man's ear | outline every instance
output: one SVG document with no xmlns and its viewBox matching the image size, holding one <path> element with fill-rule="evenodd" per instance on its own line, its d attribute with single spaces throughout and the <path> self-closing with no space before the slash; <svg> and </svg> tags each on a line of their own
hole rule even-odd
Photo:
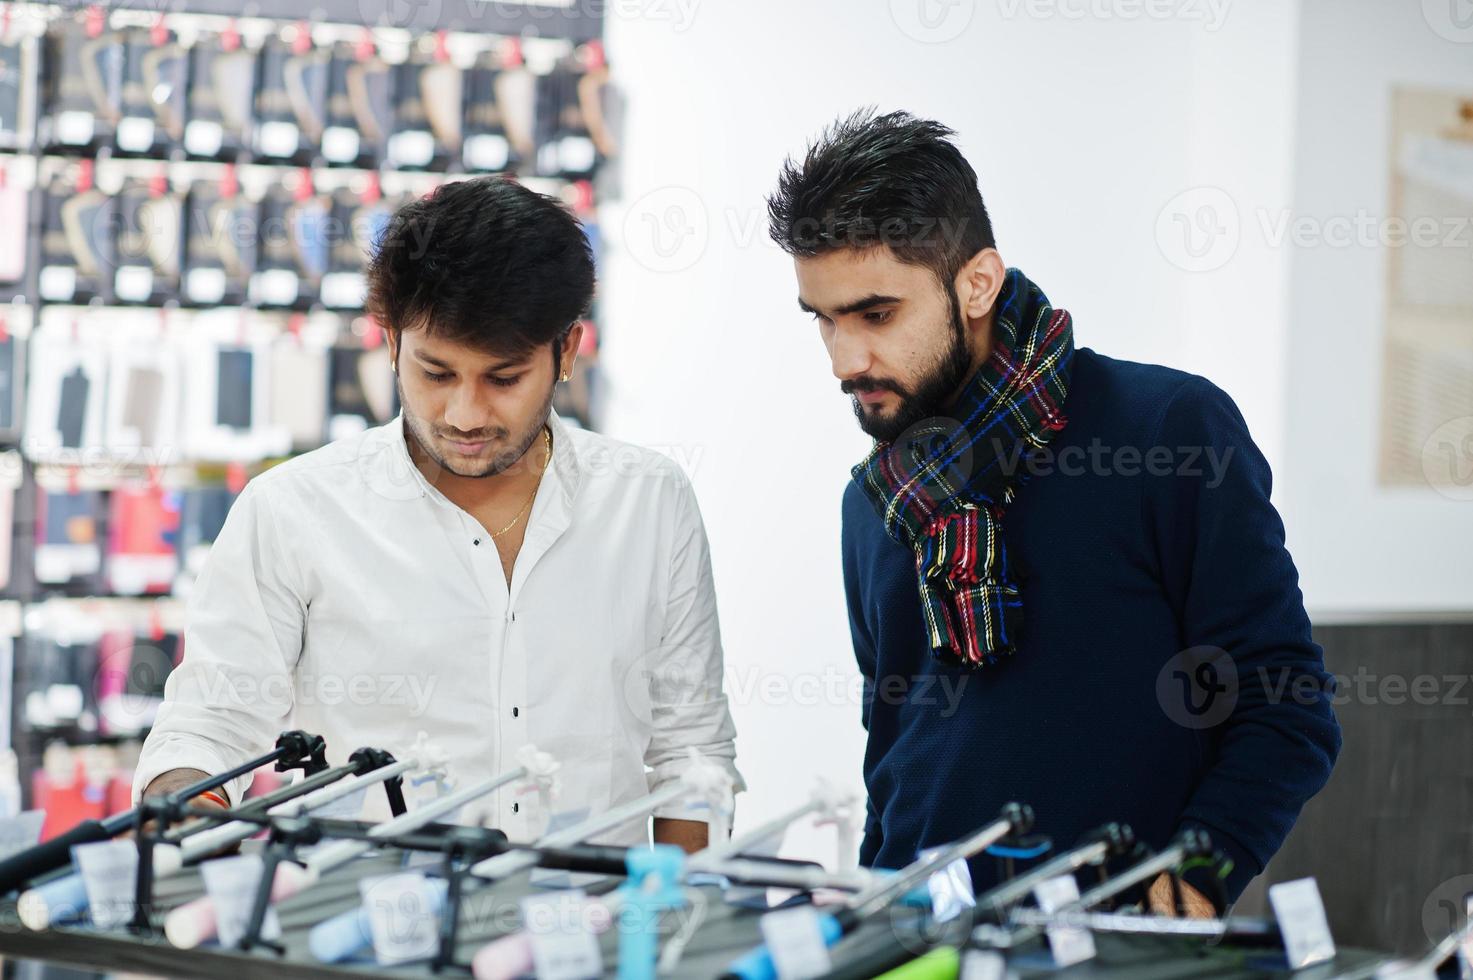
<svg viewBox="0 0 1473 980">
<path fill-rule="evenodd" d="M 562 341 L 558 354 L 558 381 L 565 381 L 571 379 L 577 355 L 580 348 L 584 332 L 584 325 L 581 320 L 576 322 L 570 327 Z"/>
<path fill-rule="evenodd" d="M 400 335 L 396 332 L 384 329 L 384 335 L 388 345 L 391 358 L 391 369 L 396 375 L 398 372 L 398 364 L 400 348 Z"/>
<path fill-rule="evenodd" d="M 954 282 L 963 316 L 971 322 L 986 318 L 991 311 L 1005 279 L 1006 268 L 998 250 L 990 247 L 980 251 L 964 264 L 958 273 Z"/>
</svg>

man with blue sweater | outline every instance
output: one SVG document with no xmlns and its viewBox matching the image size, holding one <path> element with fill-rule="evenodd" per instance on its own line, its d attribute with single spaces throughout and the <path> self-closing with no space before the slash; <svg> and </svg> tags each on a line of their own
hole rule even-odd
<svg viewBox="0 0 1473 980">
<path fill-rule="evenodd" d="M 1140 841 L 1159 849 L 1187 828 L 1205 830 L 1227 862 L 1184 870 L 1184 911 L 1207 916 L 1235 899 L 1280 847 L 1305 802 L 1325 784 L 1341 744 L 1320 648 L 1314 644 L 1280 519 L 1270 501 L 1270 471 L 1230 397 L 1201 377 L 1075 348 L 1072 317 L 999 255 L 973 170 L 939 124 L 900 114 L 860 112 L 831 126 L 800 161 L 789 161 L 769 202 L 770 234 L 795 259 L 800 306 L 815 318 L 840 383 L 875 448 L 856 466 L 843 500 L 843 566 L 854 649 L 865 681 L 867 820 L 860 858 L 865 865 L 896 867 L 987 822 L 1011 799 L 1033 805 L 1040 830 L 1064 848 L 1109 821 L 1129 824 Z M 1163 879 L 1150 888 L 1150 905 L 1165 913 L 1178 905 Z M 972 872 L 986 886 L 993 863 L 977 861 Z"/>
</svg>

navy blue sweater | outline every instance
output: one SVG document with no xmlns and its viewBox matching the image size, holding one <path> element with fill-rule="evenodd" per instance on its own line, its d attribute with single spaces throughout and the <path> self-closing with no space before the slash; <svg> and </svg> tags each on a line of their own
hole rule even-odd
<svg viewBox="0 0 1473 980">
<path fill-rule="evenodd" d="M 1160 848 L 1185 826 L 1202 827 L 1235 864 L 1226 884 L 1232 900 L 1280 847 L 1304 803 L 1324 785 L 1340 748 L 1340 733 L 1330 703 L 1333 687 L 1311 633 L 1280 519 L 1270 502 L 1270 470 L 1231 399 L 1205 379 L 1163 367 L 1120 361 L 1080 348 L 1064 410 L 1069 423 L 1034 463 L 1003 519 L 1007 555 L 1023 596 L 1024 620 L 1016 654 L 976 672 L 937 663 L 927 648 L 912 551 L 887 537 L 872 505 L 851 480 L 843 500 L 843 565 L 853 642 L 865 683 L 863 718 L 869 736 L 863 769 L 870 802 L 860 858 L 865 865 L 896 868 L 914 859 L 919 849 L 951 841 L 990 820 L 1006 801 L 1033 805 L 1039 830 L 1063 848 L 1107 821 L 1127 822 L 1145 843 Z M 973 862 L 978 888 L 989 883 L 993 861 Z"/>
</svg>

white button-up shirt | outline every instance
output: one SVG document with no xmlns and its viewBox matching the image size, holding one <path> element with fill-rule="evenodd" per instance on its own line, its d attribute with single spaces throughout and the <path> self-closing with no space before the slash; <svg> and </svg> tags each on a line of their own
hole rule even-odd
<svg viewBox="0 0 1473 980">
<path fill-rule="evenodd" d="M 553 811 L 606 810 L 680 778 L 691 746 L 728 769 L 736 784 L 734 729 L 722 689 L 723 657 L 706 535 L 690 483 L 676 464 L 658 453 L 568 426 L 551 416 L 554 452 L 535 497 L 510 585 L 488 531 L 425 479 L 408 454 L 401 417 L 284 463 L 249 481 L 228 516 L 191 595 L 183 660 L 167 680 L 164 704 L 141 753 L 133 798 L 157 775 L 180 766 L 218 773 L 271 750 L 279 731 L 296 728 L 325 737 L 330 763 L 342 764 L 357 747 L 380 747 L 403 757 L 422 730 L 448 757 L 449 778 L 461 788 L 516 767 L 518 749 L 530 743 L 560 760 L 560 791 Z M 534 795 L 508 787 L 488 796 L 475 814 L 523 841 L 543 831 Z M 644 840 L 645 830 L 638 823 L 600 839 L 624 845 Z M 677 802 L 655 815 L 704 820 L 707 812 Z M 378 819 L 388 813 L 383 791 L 373 790 L 363 815 Z M 231 800 L 241 800 L 249 777 L 227 784 Z"/>
</svg>

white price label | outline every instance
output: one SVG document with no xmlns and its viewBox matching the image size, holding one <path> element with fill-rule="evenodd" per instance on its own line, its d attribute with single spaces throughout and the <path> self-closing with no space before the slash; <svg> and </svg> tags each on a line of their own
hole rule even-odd
<svg viewBox="0 0 1473 980">
<path fill-rule="evenodd" d="M 435 143 L 432 134 L 427 131 L 417 130 L 407 130 L 393 134 L 388 141 L 387 153 L 393 166 L 425 167 L 433 160 Z"/>
<path fill-rule="evenodd" d="M 335 309 L 359 309 L 363 307 L 366 296 L 366 282 L 362 274 L 355 272 L 333 272 L 323 275 L 320 288 L 320 297 L 324 306 Z"/>
<path fill-rule="evenodd" d="M 217 933 L 221 946 L 228 948 L 237 946 L 245 932 L 263 871 L 263 864 L 259 855 L 240 855 L 208 861 L 202 864 L 200 870 L 207 893 L 214 903 L 217 920 Z M 274 910 L 268 907 L 262 926 L 260 938 L 272 940 L 280 937 L 280 926 Z"/>
<path fill-rule="evenodd" d="M 218 154 L 223 143 L 223 128 L 220 123 L 210 120 L 191 120 L 185 127 L 183 140 L 186 151 L 190 155 L 211 157 Z"/>
<path fill-rule="evenodd" d="M 129 152 L 146 153 L 152 148 L 155 136 L 155 126 L 153 120 L 143 117 L 128 116 L 119 120 L 116 132 L 116 141 L 119 149 Z"/>
<path fill-rule="evenodd" d="M 523 898 L 520 903 L 523 926 L 531 941 L 536 976 L 541 980 L 587 980 L 601 976 L 603 972 L 602 955 L 591 924 L 588 899 L 580 890 L 569 890 L 549 895 L 534 895 Z"/>
<path fill-rule="evenodd" d="M 1315 878 L 1305 878 L 1273 885 L 1268 890 L 1270 901 L 1283 938 L 1290 967 L 1295 970 L 1335 958 L 1336 949 L 1328 924 L 1322 899 Z"/>
<path fill-rule="evenodd" d="M 206 305 L 218 303 L 223 299 L 227 283 L 226 273 L 222 268 L 202 267 L 189 270 L 185 279 L 185 294 L 191 302 Z"/>
<path fill-rule="evenodd" d="M 463 144 L 463 159 L 467 169 L 490 171 L 500 171 L 506 168 L 510 159 L 510 144 L 507 138 L 498 134 L 475 134 L 466 138 Z"/>
<path fill-rule="evenodd" d="M 290 157 L 297 152 L 299 144 L 299 129 L 294 123 L 282 121 L 267 121 L 259 124 L 257 128 L 257 148 L 262 155 L 281 158 Z"/>
<path fill-rule="evenodd" d="M 1007 973 L 1006 959 L 998 952 L 990 950 L 981 950 L 973 949 L 965 952 L 959 969 L 959 980 L 1005 980 Z"/>
<path fill-rule="evenodd" d="M 763 914 L 759 922 L 764 941 L 772 958 L 779 980 L 803 980 L 824 975 L 832 970 L 828 946 L 824 940 L 817 913 L 811 906 L 799 906 Z"/>
<path fill-rule="evenodd" d="M 91 112 L 77 110 L 62 111 L 56 118 L 55 131 L 58 142 L 70 145 L 83 145 L 92 141 L 95 131 L 95 118 Z"/>
<path fill-rule="evenodd" d="M 345 127 L 328 127 L 323 132 L 321 144 L 323 157 L 330 162 L 342 164 L 355 162 L 360 152 L 360 135 L 355 131 Z"/>
<path fill-rule="evenodd" d="M 438 903 L 430 882 L 420 873 L 405 872 L 360 881 L 360 892 L 369 917 L 375 955 L 379 965 L 390 966 L 426 958 L 434 954 L 438 943 Z"/>
<path fill-rule="evenodd" d="M 118 299 L 125 302 L 146 302 L 152 294 L 154 278 L 153 270 L 147 266 L 130 265 L 117 268 L 114 278 L 114 289 Z"/>
<path fill-rule="evenodd" d="M 72 849 L 72 855 L 83 878 L 89 906 L 89 914 L 94 925 L 104 929 L 126 925 L 134 915 L 138 852 L 136 843 L 129 840 L 114 840 L 77 846 Z"/>
<path fill-rule="evenodd" d="M 76 268 L 69 266 L 46 266 L 40 270 L 39 291 L 43 299 L 52 302 L 70 302 L 76 293 Z"/>
<path fill-rule="evenodd" d="M 1055 963 L 1061 969 L 1094 958 L 1096 951 L 1093 936 L 1085 929 L 1058 927 L 1049 927 L 1046 932 Z M 1077 882 L 1072 874 L 1065 874 L 1044 881 L 1034 888 L 1035 898 L 1040 908 L 1046 913 L 1052 913 L 1072 904 L 1080 897 Z"/>
<path fill-rule="evenodd" d="M 927 885 L 932 903 L 933 918 L 938 922 L 946 922 L 956 918 L 966 909 L 975 906 L 975 895 L 968 865 L 965 859 L 957 859 L 928 877 Z M 938 849 L 930 849 L 920 852 L 918 857 L 925 858 Z"/>
<path fill-rule="evenodd" d="M 260 305 L 289 306 L 296 302 L 299 289 L 299 279 L 296 273 L 288 269 L 268 269 L 253 274 L 250 281 L 250 291 L 253 301 Z"/>
</svg>

